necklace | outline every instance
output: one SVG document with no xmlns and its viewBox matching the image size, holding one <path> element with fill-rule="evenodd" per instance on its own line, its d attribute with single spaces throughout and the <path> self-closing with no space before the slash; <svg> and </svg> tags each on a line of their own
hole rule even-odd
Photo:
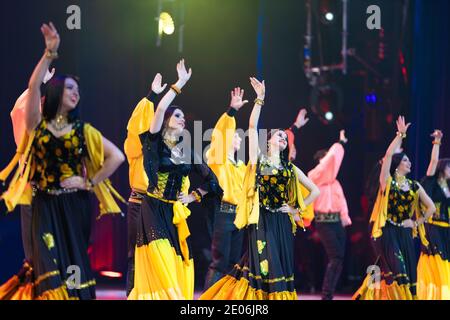
<svg viewBox="0 0 450 320">
<path fill-rule="evenodd" d="M 405 187 L 408 183 L 406 176 L 404 176 L 396 175 L 395 180 L 395 181 L 397 185 L 400 189 L 404 189 Z"/>
<path fill-rule="evenodd" d="M 61 131 L 65 129 L 69 125 L 67 117 L 62 115 L 57 115 L 57 117 L 51 122 L 56 131 Z"/>
</svg>

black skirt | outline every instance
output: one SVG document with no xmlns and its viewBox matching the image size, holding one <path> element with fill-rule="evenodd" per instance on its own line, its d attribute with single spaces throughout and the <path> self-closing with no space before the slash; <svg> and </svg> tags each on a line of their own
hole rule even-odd
<svg viewBox="0 0 450 320">
<path fill-rule="evenodd" d="M 292 223 L 287 213 L 273 213 L 261 207 L 258 225 L 251 225 L 248 229 L 248 247 L 239 263 L 224 277 L 202 295 L 201 299 L 207 300 L 212 299 L 241 300 L 278 300 L 297 299 L 294 277 L 294 235 L 292 231 Z"/>
<path fill-rule="evenodd" d="M 87 253 L 91 226 L 91 207 L 89 193 L 84 190 L 72 193 L 62 194 L 57 196 L 39 192 L 34 196 L 32 206 L 33 211 L 32 220 L 33 263 L 35 278 L 35 294 L 38 299 L 77 299 L 84 300 L 95 299 L 95 281 L 91 270 L 89 258 Z"/>
<path fill-rule="evenodd" d="M 392 225 L 388 221 L 382 231 L 383 233 L 381 237 L 373 241 L 375 251 L 379 258 L 378 263 L 380 279 L 380 284 L 375 277 L 371 280 L 371 274 L 369 274 L 361 287 L 355 294 L 353 299 L 362 300 L 417 300 L 417 273 L 418 257 L 416 253 L 416 248 L 411 229 Z"/>
</svg>

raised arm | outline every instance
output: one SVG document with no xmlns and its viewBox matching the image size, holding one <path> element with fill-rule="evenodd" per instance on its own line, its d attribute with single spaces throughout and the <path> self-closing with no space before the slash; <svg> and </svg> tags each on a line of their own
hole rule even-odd
<svg viewBox="0 0 450 320">
<path fill-rule="evenodd" d="M 430 136 L 434 137 L 433 145 L 430 162 L 428 167 L 427 174 L 428 177 L 435 176 L 438 163 L 439 162 L 440 150 L 441 141 L 443 137 L 443 133 L 439 130 L 435 130 L 433 134 Z"/>
<path fill-rule="evenodd" d="M 250 79 L 252 87 L 253 87 L 257 96 L 250 118 L 249 123 L 249 160 L 251 164 L 256 164 L 258 155 L 258 124 L 261 112 L 261 109 L 264 103 L 265 95 L 265 81 L 260 82 L 256 78 L 252 77 Z"/>
<path fill-rule="evenodd" d="M 410 123 L 406 124 L 404 116 L 400 116 L 396 122 L 398 131 L 396 136 L 390 145 L 384 157 L 380 174 L 380 178 L 379 178 L 381 189 L 385 191 L 387 181 L 390 175 L 390 167 L 392 162 L 392 158 L 396 151 L 401 147 L 403 139 L 406 137 L 406 133 L 408 129 L 411 124 Z"/>
<path fill-rule="evenodd" d="M 46 49 L 44 54 L 35 69 L 30 79 L 28 89 L 28 99 L 26 99 L 25 108 L 26 131 L 30 132 L 34 130 L 41 120 L 40 103 L 41 94 L 40 87 L 53 60 L 57 58 L 57 52 L 60 42 L 60 38 L 56 29 L 51 22 L 49 25 L 45 24 L 41 27 L 41 31 L 45 39 Z"/>
<path fill-rule="evenodd" d="M 192 69 L 189 69 L 189 73 L 186 69 L 184 59 L 182 59 L 177 65 L 178 80 L 176 84 L 171 87 L 171 88 L 161 100 L 159 103 L 150 127 L 150 131 L 153 135 L 161 131 L 164 119 L 164 115 L 167 109 L 173 101 L 177 94 L 181 93 L 181 89 L 184 87 L 191 77 L 192 73 Z"/>
<path fill-rule="evenodd" d="M 208 153 L 208 165 L 221 165 L 225 164 L 233 142 L 233 138 L 236 130 L 236 121 L 234 117 L 236 112 L 240 110 L 249 101 L 243 100 L 244 92 L 241 88 L 236 88 L 231 91 L 231 99 L 230 106 L 227 112 L 223 114 L 216 124 L 212 134 L 210 149 Z"/>
</svg>

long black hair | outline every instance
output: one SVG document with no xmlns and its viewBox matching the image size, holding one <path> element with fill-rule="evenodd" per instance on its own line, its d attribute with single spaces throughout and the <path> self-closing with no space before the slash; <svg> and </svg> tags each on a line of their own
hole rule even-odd
<svg viewBox="0 0 450 320">
<path fill-rule="evenodd" d="M 47 121 L 51 121 L 57 116 L 58 110 L 61 105 L 63 97 L 65 86 L 66 79 L 73 79 L 79 86 L 79 78 L 75 76 L 69 75 L 59 75 L 54 77 L 45 85 L 44 89 L 45 93 L 42 111 L 43 118 Z M 79 118 L 79 112 L 77 107 L 69 112 L 68 117 L 68 122 L 73 122 Z"/>
<path fill-rule="evenodd" d="M 395 174 L 396 170 L 406 155 L 406 153 L 402 152 L 401 152 L 393 155 L 391 164 L 390 169 L 390 173 L 391 177 L 395 177 Z"/>
</svg>

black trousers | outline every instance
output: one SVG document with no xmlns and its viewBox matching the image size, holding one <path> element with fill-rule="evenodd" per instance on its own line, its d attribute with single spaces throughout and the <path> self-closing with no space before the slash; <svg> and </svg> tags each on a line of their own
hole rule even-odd
<svg viewBox="0 0 450 320">
<path fill-rule="evenodd" d="M 220 211 L 220 204 L 218 204 L 215 209 L 212 236 L 212 243 L 211 247 L 212 261 L 210 265 L 206 276 L 204 288 L 206 290 L 209 288 L 224 276 L 233 269 L 234 265 L 238 263 L 242 255 L 243 235 L 243 231 L 239 231 L 234 225 L 234 221 L 236 217 L 236 213 L 224 212 Z"/>
<path fill-rule="evenodd" d="M 137 227 L 137 221 L 140 214 L 141 204 L 133 202 L 129 202 L 127 214 L 127 222 L 128 244 L 128 261 L 127 276 L 126 291 L 127 297 L 134 287 L 134 270 L 135 272 L 134 263 L 134 255 L 136 243 Z"/>
<path fill-rule="evenodd" d="M 346 232 L 340 221 L 338 222 L 316 222 L 316 227 L 323 245 L 327 254 L 328 262 L 322 285 L 322 299 L 328 300 L 333 299 L 336 286 L 342 272 L 345 253 L 346 241 Z"/>
</svg>

